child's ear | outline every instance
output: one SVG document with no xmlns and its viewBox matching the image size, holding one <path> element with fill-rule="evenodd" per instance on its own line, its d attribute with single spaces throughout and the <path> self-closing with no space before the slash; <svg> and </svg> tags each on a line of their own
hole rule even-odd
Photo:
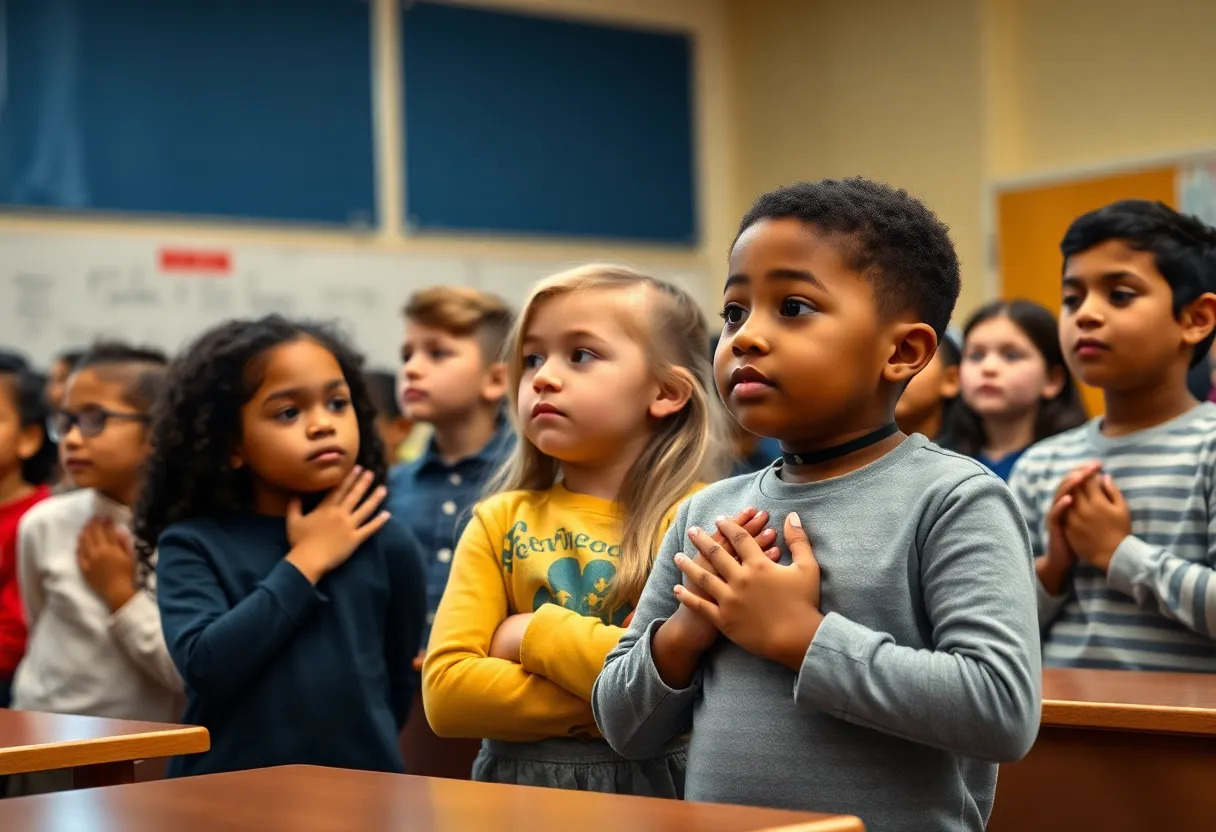
<svg viewBox="0 0 1216 832">
<path fill-rule="evenodd" d="M 506 363 L 500 361 L 490 364 L 486 371 L 482 389 L 482 398 L 489 402 L 499 402 L 508 395 L 509 377 L 508 367 Z"/>
<path fill-rule="evenodd" d="M 893 349 L 883 369 L 883 377 L 886 381 L 896 384 L 907 382 L 929 364 L 937 348 L 937 337 L 934 329 L 925 323 L 900 323 L 895 326 L 893 332 Z"/>
<path fill-rule="evenodd" d="M 1192 348 L 1200 343 L 1211 334 L 1216 327 L 1216 294 L 1210 293 L 1205 293 L 1185 307 L 1179 317 L 1184 343 Z"/>
<path fill-rule="evenodd" d="M 244 457 L 239 449 L 235 448 L 230 453 L 228 462 L 229 466 L 232 470 L 238 470 L 244 467 L 245 463 Z"/>
<path fill-rule="evenodd" d="M 1065 367 L 1059 366 L 1048 369 L 1047 380 L 1039 397 L 1046 402 L 1059 396 L 1065 385 L 1067 379 Z"/>
<path fill-rule="evenodd" d="M 40 451 L 46 439 L 44 428 L 39 425 L 29 425 L 22 428 L 18 436 L 16 449 L 18 458 L 23 461 L 31 459 Z"/>
<path fill-rule="evenodd" d="M 660 420 L 679 412 L 687 405 L 693 393 L 696 383 L 695 379 L 687 369 L 682 367 L 675 367 L 671 376 L 659 385 L 657 394 L 649 406 L 648 412 L 651 417 Z"/>
</svg>

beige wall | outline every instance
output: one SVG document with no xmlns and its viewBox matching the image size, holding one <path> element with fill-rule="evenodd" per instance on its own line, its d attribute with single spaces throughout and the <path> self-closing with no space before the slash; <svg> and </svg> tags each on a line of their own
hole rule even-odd
<svg viewBox="0 0 1216 832">
<path fill-rule="evenodd" d="M 951 228 L 964 266 L 965 286 L 961 309 L 978 301 L 976 274 L 981 274 L 982 250 L 978 213 L 983 172 L 983 120 L 979 5 L 971 0 L 739 0 L 732 7 L 732 33 L 738 70 L 735 94 L 739 116 L 739 208 L 762 190 L 793 180 L 858 174 L 895 183 L 923 198 Z"/>
<path fill-rule="evenodd" d="M 761 190 L 792 179 L 857 174 L 884 179 L 918 193 L 951 226 L 963 264 L 964 290 L 957 310 L 963 315 L 990 295 L 984 221 L 985 181 L 1216 145 L 1216 53 L 1209 44 L 1216 27 L 1216 3 L 1201 0 L 1011 0 L 735 0 L 730 8 L 739 121 L 736 211 Z"/>
<path fill-rule="evenodd" d="M 994 176 L 1089 164 L 1216 144 L 1216 54 L 1211 41 L 1216 31 L 1216 3 L 1204 0 L 1024 0 L 1018 4 L 1023 19 L 1018 34 L 1020 101 L 1014 153 Z"/>
</svg>

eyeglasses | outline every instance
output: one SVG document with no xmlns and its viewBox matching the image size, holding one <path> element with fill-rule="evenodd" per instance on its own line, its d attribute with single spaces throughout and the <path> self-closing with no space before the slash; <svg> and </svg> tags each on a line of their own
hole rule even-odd
<svg viewBox="0 0 1216 832">
<path fill-rule="evenodd" d="M 147 414 L 115 412 L 99 408 L 92 408 L 79 413 L 59 411 L 48 420 L 48 433 L 51 440 L 57 443 L 62 442 L 74 427 L 78 427 L 82 437 L 87 438 L 96 437 L 102 433 L 110 419 L 147 423 L 151 420 Z"/>
</svg>

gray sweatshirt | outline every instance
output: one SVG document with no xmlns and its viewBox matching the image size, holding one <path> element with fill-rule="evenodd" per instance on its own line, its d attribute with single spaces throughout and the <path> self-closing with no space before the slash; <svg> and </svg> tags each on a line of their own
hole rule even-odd
<svg viewBox="0 0 1216 832">
<path fill-rule="evenodd" d="M 673 737 L 692 726 L 686 799 L 859 815 L 870 831 L 982 830 L 992 805 L 999 761 L 1021 758 L 1035 741 L 1041 711 L 1040 652 L 1032 561 L 1025 524 L 1006 485 L 976 462 L 936 447 L 917 434 L 875 463 L 845 476 L 809 485 L 782 482 L 778 466 L 713 485 L 683 503 L 663 544 L 629 630 L 607 658 L 592 695 L 596 721 L 611 746 L 628 759 L 654 756 Z M 733 515 L 749 506 L 769 511 L 787 562 L 781 530 L 787 513 L 797 510 L 822 570 L 822 622 L 798 674 L 746 652 L 724 638 L 706 653 L 694 680 L 684 691 L 668 688 L 658 675 L 651 652 L 653 632 L 678 608 L 672 588 L 682 577 L 672 559 L 677 552 L 696 553 L 685 534 L 690 525 L 712 530 L 715 517 Z"/>
</svg>

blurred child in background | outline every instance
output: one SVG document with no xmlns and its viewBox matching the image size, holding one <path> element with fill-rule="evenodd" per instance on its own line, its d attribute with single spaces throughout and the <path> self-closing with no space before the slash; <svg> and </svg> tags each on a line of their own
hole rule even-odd
<svg viewBox="0 0 1216 832">
<path fill-rule="evenodd" d="M 56 448 L 45 432 L 50 413 L 44 393 L 45 379 L 29 370 L 0 364 L 0 709 L 10 705 L 12 679 L 25 650 L 27 631 L 16 576 L 18 523 L 27 511 L 50 495 L 49 485 L 56 471 Z"/>
<path fill-rule="evenodd" d="M 896 406 L 895 417 L 900 430 L 907 435 L 920 434 L 943 446 L 950 446 L 949 431 L 951 416 L 959 391 L 959 371 L 960 353 L 958 335 L 949 329 L 940 342 L 931 362 L 908 383 Z"/>
<path fill-rule="evenodd" d="M 139 580 L 130 531 L 131 507 L 138 497 L 149 446 L 147 427 L 151 408 L 161 388 L 168 360 L 162 353 L 114 342 L 94 345 L 79 361 L 67 381 L 61 407 L 51 420 L 52 437 L 58 441 L 61 461 L 78 489 L 43 500 L 26 513 L 18 527 L 17 578 L 29 632 L 27 648 L 13 681 L 12 706 L 17 709 L 175 723 L 181 715 L 181 682 L 165 648 L 151 574 Z M 58 790 L 71 784 L 70 772 L 50 772 L 14 777 L 11 792 L 26 793 Z"/>
<path fill-rule="evenodd" d="M 468 287 L 436 287 L 415 293 L 404 306 L 405 336 L 403 340 L 401 394 L 405 415 L 411 422 L 429 424 L 434 431 L 420 458 L 390 471 L 389 510 L 407 526 L 421 544 L 427 572 L 427 633 L 446 586 L 458 538 L 496 468 L 503 462 L 513 442 L 501 409 L 506 392 L 507 370 L 500 357 L 512 322 L 512 311 L 501 299 Z"/>
<path fill-rule="evenodd" d="M 58 409 L 62 404 L 63 396 L 67 381 L 73 370 L 85 352 L 79 349 L 67 349 L 58 354 L 52 364 L 46 382 L 46 397 L 52 410 Z"/>
<path fill-rule="evenodd" d="M 413 425 L 404 415 L 400 406 L 397 389 L 397 376 L 391 372 L 374 370 L 365 372 L 365 377 L 369 396 L 376 411 L 376 427 L 384 446 L 386 462 L 390 467 L 402 461 L 400 457 L 403 448 L 410 438 Z"/>
<path fill-rule="evenodd" d="M 1027 300 L 993 301 L 975 312 L 964 327 L 964 344 L 959 376 L 962 397 L 951 418 L 950 448 L 975 458 L 1007 482 L 1017 461 L 1030 445 L 1083 424 L 1088 420 L 1061 349 L 1056 318 L 1050 311 Z"/>
</svg>

